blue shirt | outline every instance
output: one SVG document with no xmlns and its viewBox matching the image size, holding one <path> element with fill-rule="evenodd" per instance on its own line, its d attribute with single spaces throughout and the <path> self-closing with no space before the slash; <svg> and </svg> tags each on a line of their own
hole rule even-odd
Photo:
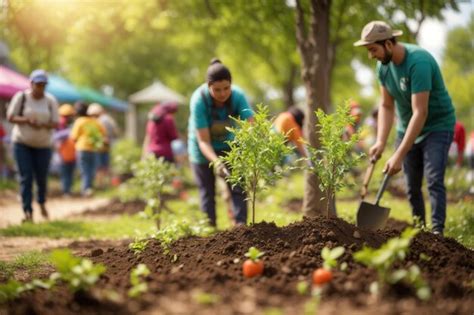
<svg viewBox="0 0 474 315">
<path fill-rule="evenodd" d="M 200 164 L 209 163 L 207 159 L 202 153 L 199 147 L 197 139 L 197 129 L 209 128 L 211 136 L 211 145 L 215 151 L 223 151 L 229 148 L 227 142 L 233 140 L 233 134 L 225 130 L 224 122 L 234 126 L 235 122 L 228 117 L 232 114 L 234 118 L 239 118 L 243 120 L 253 117 L 253 112 L 242 90 L 232 84 L 230 100 L 231 110 L 229 114 L 227 106 L 217 107 L 211 108 L 213 102 L 209 92 L 207 83 L 205 83 L 193 92 L 190 102 L 190 113 L 188 125 L 188 147 L 189 157 L 191 162 Z M 203 100 L 203 95 L 207 99 Z"/>
</svg>

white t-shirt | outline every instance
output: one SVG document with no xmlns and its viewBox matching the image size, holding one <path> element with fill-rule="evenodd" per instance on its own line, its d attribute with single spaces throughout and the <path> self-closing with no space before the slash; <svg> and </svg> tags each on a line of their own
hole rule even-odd
<svg viewBox="0 0 474 315">
<path fill-rule="evenodd" d="M 34 119 L 39 123 L 43 123 L 44 124 L 49 122 L 58 123 L 59 119 L 58 112 L 58 104 L 55 97 L 46 92 L 44 97 L 40 99 L 34 99 L 31 90 L 26 90 L 15 94 L 11 101 L 7 111 L 7 118 L 10 119 L 11 117 L 20 115 L 29 118 Z M 14 124 L 12 131 L 12 141 L 18 143 L 24 144 L 36 148 L 46 148 L 52 146 L 52 129 L 44 128 L 34 128 L 28 124 Z M 22 114 L 20 113 L 23 93 L 25 96 Z"/>
</svg>

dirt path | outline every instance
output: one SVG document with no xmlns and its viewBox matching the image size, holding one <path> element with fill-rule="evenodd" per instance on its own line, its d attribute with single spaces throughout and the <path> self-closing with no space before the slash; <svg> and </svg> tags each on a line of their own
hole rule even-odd
<svg viewBox="0 0 474 315">
<path fill-rule="evenodd" d="M 40 251 L 51 248 L 65 246 L 73 241 L 69 239 L 53 239 L 41 237 L 0 237 L 0 260 L 4 261 L 13 259 L 19 254 L 33 250 Z M 110 202 L 110 198 L 90 198 L 72 197 L 68 198 L 60 197 L 49 197 L 47 203 L 48 210 L 51 220 L 63 219 L 69 217 L 105 206 Z M 9 226 L 21 224 L 23 217 L 23 213 L 19 198 L 14 191 L 2 191 L 0 198 L 0 228 L 5 228 Z M 40 214 L 38 205 L 34 203 L 34 222 L 45 222 Z"/>
<path fill-rule="evenodd" d="M 111 200 L 108 198 L 93 198 L 71 197 L 67 198 L 63 197 L 50 197 L 47 202 L 47 206 L 51 220 L 57 220 L 106 205 Z M 7 192 L 2 192 L 0 199 L 0 228 L 4 228 L 13 225 L 20 225 L 24 216 L 19 198 L 14 192 L 9 191 Z M 34 222 L 42 222 L 44 221 L 39 212 L 39 206 L 35 202 L 33 205 L 33 212 Z"/>
</svg>

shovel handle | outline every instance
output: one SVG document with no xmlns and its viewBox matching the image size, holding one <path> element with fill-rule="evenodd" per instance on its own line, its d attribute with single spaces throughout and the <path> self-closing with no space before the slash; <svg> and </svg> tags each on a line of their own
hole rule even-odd
<svg viewBox="0 0 474 315">
<path fill-rule="evenodd" d="M 375 166 L 375 162 L 377 161 L 372 160 L 366 172 L 364 177 L 363 184 L 360 195 L 362 201 L 363 199 L 364 201 L 366 194 L 367 196 L 368 189 L 368 185 L 372 176 Z"/>
<path fill-rule="evenodd" d="M 375 205 L 378 206 L 380 200 L 385 190 L 388 183 L 388 181 L 390 177 L 390 175 L 386 174 L 385 175 L 383 179 L 382 184 L 379 189 L 376 196 Z"/>
</svg>

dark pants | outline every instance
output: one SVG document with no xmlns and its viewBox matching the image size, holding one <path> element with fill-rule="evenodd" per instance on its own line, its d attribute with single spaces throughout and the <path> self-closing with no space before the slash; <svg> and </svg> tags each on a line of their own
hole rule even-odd
<svg viewBox="0 0 474 315">
<path fill-rule="evenodd" d="M 212 168 L 207 164 L 201 164 L 191 163 L 194 175 L 199 188 L 201 208 L 208 216 L 211 225 L 216 226 L 216 213 L 215 190 L 215 185 L 216 179 Z M 247 218 L 247 205 L 245 192 L 239 187 L 232 188 L 230 184 L 226 183 L 231 192 L 232 204 L 232 209 L 236 223 L 246 224 Z"/>
<path fill-rule="evenodd" d="M 94 180 L 96 173 L 98 161 L 97 157 L 98 153 L 90 151 L 84 151 L 78 150 L 76 156 L 77 156 L 76 160 L 78 164 L 81 176 L 81 192 L 84 193 L 88 189 L 92 189 Z"/>
<path fill-rule="evenodd" d="M 71 190 L 73 182 L 75 166 L 75 161 L 71 162 L 62 162 L 61 165 L 61 172 L 60 174 L 63 193 L 68 194 L 72 191 Z"/>
<path fill-rule="evenodd" d="M 425 222 L 425 208 L 422 190 L 423 175 L 427 176 L 426 177 L 432 212 L 432 230 L 443 232 L 445 226 L 446 212 L 446 189 L 444 183 L 444 179 L 448 156 L 448 152 L 453 136 L 453 132 L 431 132 L 424 140 L 419 143 L 413 145 L 403 162 L 403 168 L 407 184 L 407 193 L 412 210 L 412 214 L 420 219 L 423 225 Z"/>
<path fill-rule="evenodd" d="M 17 165 L 20 177 L 20 189 L 21 193 L 23 210 L 26 212 L 32 213 L 32 192 L 33 178 L 36 182 L 37 186 L 37 200 L 39 204 L 44 204 L 46 201 L 47 185 L 47 178 L 50 160 L 51 158 L 52 152 L 50 148 L 35 148 L 19 143 L 14 143 L 14 155 Z"/>
</svg>

